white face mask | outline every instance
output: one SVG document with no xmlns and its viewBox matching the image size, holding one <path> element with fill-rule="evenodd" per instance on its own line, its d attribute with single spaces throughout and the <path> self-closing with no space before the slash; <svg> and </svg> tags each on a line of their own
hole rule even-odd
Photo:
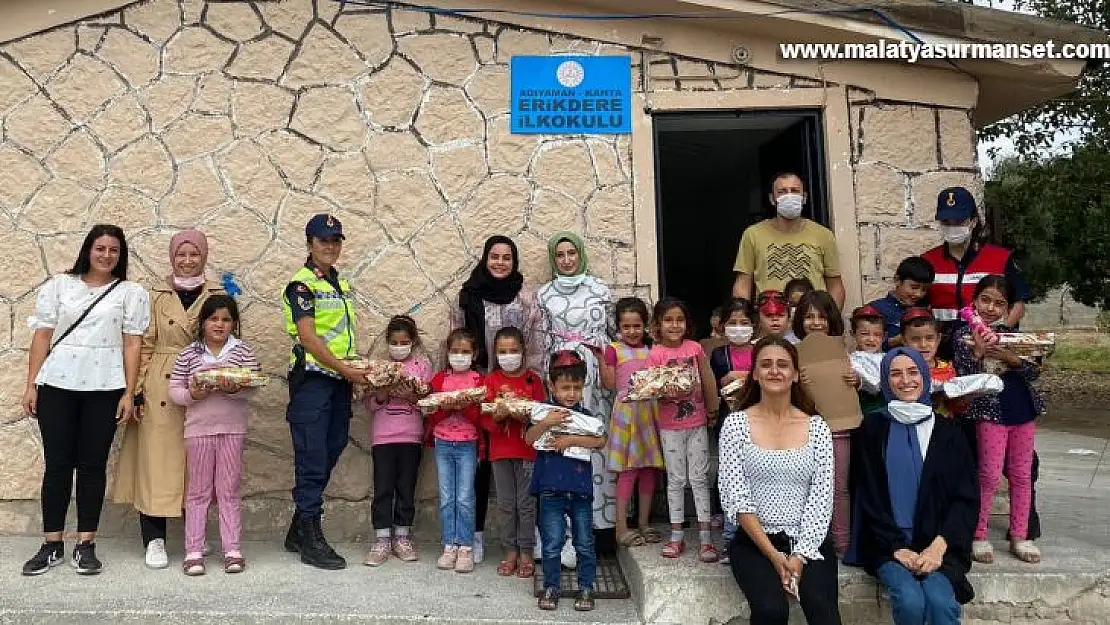
<svg viewBox="0 0 1110 625">
<path fill-rule="evenodd" d="M 515 372 L 519 370 L 522 364 L 522 354 L 497 354 L 497 360 L 501 369 L 507 372 Z"/>
<path fill-rule="evenodd" d="M 575 288 L 581 285 L 584 281 L 586 277 L 586 273 L 570 276 L 560 275 L 555 278 L 556 283 L 565 288 Z"/>
<path fill-rule="evenodd" d="M 745 344 L 749 342 L 753 336 L 754 330 L 751 326 L 725 326 L 724 330 L 726 336 L 731 343 L 736 344 Z"/>
<path fill-rule="evenodd" d="M 411 343 L 407 345 L 389 345 L 388 350 L 390 358 L 395 361 L 401 361 L 406 359 L 411 353 L 412 348 Z"/>
<path fill-rule="evenodd" d="M 905 425 L 915 425 L 924 421 L 932 417 L 933 413 L 932 407 L 925 404 L 914 402 L 907 402 L 899 400 L 891 400 L 887 405 L 887 409 L 895 420 Z"/>
<path fill-rule="evenodd" d="M 972 229 L 969 225 L 941 225 L 940 230 L 945 242 L 958 245 L 964 243 L 970 238 Z"/>
<path fill-rule="evenodd" d="M 456 372 L 462 372 L 467 370 L 471 367 L 472 361 L 472 356 L 469 354 L 448 354 L 448 362 L 451 368 Z"/>
<path fill-rule="evenodd" d="M 776 201 L 776 207 L 778 215 L 786 219 L 797 219 L 801 214 L 804 203 L 804 197 L 800 194 L 786 194 L 779 197 Z"/>
</svg>

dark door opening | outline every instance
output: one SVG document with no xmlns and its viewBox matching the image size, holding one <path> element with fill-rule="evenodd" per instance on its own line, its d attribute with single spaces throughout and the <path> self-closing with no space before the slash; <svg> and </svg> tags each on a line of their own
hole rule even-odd
<svg viewBox="0 0 1110 625">
<path fill-rule="evenodd" d="M 809 197 L 802 215 L 828 226 L 826 184 L 820 115 L 815 111 L 780 110 L 709 113 L 658 114 L 653 117 L 656 179 L 659 270 L 661 294 L 681 298 L 692 308 L 700 339 L 709 335 L 708 321 L 712 310 L 730 297 L 735 274 L 733 269 L 743 229 L 774 213 L 767 200 L 773 175 L 785 171 L 797 171 L 805 180 Z"/>
</svg>

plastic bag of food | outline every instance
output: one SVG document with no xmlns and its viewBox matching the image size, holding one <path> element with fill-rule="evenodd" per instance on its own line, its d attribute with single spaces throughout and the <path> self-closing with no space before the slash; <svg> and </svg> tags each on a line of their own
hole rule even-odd
<svg viewBox="0 0 1110 625">
<path fill-rule="evenodd" d="M 998 340 L 997 345 L 1013 351 L 1019 356 L 1025 358 L 1041 358 L 1050 356 L 1055 351 L 1055 332 L 1039 332 L 1035 333 L 1021 332 L 1004 332 L 997 334 Z M 974 346 L 973 338 L 969 334 L 964 341 Z"/>
<path fill-rule="evenodd" d="M 424 413 L 431 413 L 441 409 L 444 402 L 456 402 L 460 401 L 466 404 L 472 404 L 479 403 L 486 397 L 486 389 L 482 387 L 473 388 L 433 393 L 424 398 L 418 400 L 417 404 Z"/>
<path fill-rule="evenodd" d="M 246 388 L 261 387 L 267 385 L 269 380 L 265 375 L 250 368 L 236 367 L 225 367 L 200 371 L 193 374 L 193 379 L 199 387 L 218 388 L 222 380 Z"/>
<path fill-rule="evenodd" d="M 849 354 L 849 358 L 852 368 L 859 376 L 861 380 L 860 390 L 872 394 L 881 393 L 881 365 L 884 355 L 880 353 L 870 353 L 862 351 L 856 351 Z"/>
<path fill-rule="evenodd" d="M 730 411 L 735 411 L 739 410 L 740 394 L 750 376 L 749 372 L 735 372 L 741 376 L 720 388 L 720 392 L 726 403 Z"/>
<path fill-rule="evenodd" d="M 565 424 L 553 427 L 544 433 L 533 445 L 535 449 L 543 451 L 553 451 L 553 437 L 560 434 L 602 437 L 605 432 L 605 425 L 600 419 L 567 409 L 538 402 L 534 402 L 531 413 L 531 420 L 533 424 L 538 423 L 548 416 L 552 410 L 566 410 L 570 416 L 570 421 Z M 561 454 L 566 457 L 587 462 L 591 460 L 591 450 L 583 447 L 576 447 L 566 448 Z"/>
<path fill-rule="evenodd" d="M 486 414 L 494 414 L 500 408 L 505 410 L 509 415 L 520 416 L 530 416 L 537 402 L 531 400 L 521 399 L 513 397 L 497 397 L 491 402 L 482 403 L 481 407 L 481 411 Z"/>
<path fill-rule="evenodd" d="M 625 397 L 625 401 L 642 401 L 673 397 L 679 397 L 690 394 L 694 389 L 694 372 L 688 367 L 680 365 L 662 366 L 651 367 L 638 371 L 631 376 L 629 389 Z"/>
<path fill-rule="evenodd" d="M 377 389 L 390 387 L 398 383 L 402 378 L 403 374 L 403 364 L 398 362 L 379 360 L 369 360 L 364 369 L 366 373 L 365 377 L 369 386 Z"/>
<path fill-rule="evenodd" d="M 954 377 L 943 384 L 942 389 L 945 396 L 949 398 L 969 398 L 975 396 L 1001 393 L 1003 389 L 1003 380 L 997 375 L 986 373 Z"/>
</svg>

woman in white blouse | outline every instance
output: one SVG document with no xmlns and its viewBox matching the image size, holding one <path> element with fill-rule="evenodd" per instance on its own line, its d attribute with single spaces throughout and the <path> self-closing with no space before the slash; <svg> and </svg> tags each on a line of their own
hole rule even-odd
<svg viewBox="0 0 1110 625">
<path fill-rule="evenodd" d="M 751 625 L 786 625 L 789 617 L 788 593 L 797 597 L 809 625 L 839 625 L 837 562 L 828 531 L 832 511 L 833 459 L 831 432 L 800 385 L 797 350 L 785 339 L 769 336 L 756 343 L 753 353 L 753 371 L 740 400 L 740 410 L 727 416 L 720 438 L 719 485 L 723 509 L 744 530 L 736 534 L 730 546 L 732 573 L 749 604 Z"/>
<path fill-rule="evenodd" d="M 64 561 L 63 531 L 76 471 L 77 543 L 72 555 L 72 564 L 82 576 L 100 573 L 102 563 L 96 558 L 94 542 L 105 493 L 107 460 L 118 422 L 130 419 L 134 411 L 133 396 L 138 376 L 141 341 L 150 319 L 149 300 L 144 288 L 127 280 L 128 252 L 123 230 L 113 225 L 95 225 L 87 235 L 72 269 L 49 280 L 39 290 L 34 315 L 28 322 L 34 333 L 30 349 L 27 385 L 23 399 L 23 410 L 37 418 L 44 446 L 45 468 L 41 497 L 45 541 L 38 553 L 23 565 L 23 575 L 37 575 Z"/>
</svg>

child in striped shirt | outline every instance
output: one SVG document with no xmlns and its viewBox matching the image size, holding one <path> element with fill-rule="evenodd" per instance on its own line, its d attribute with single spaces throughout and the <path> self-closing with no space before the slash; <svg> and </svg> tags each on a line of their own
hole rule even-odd
<svg viewBox="0 0 1110 625">
<path fill-rule="evenodd" d="M 193 376 L 199 371 L 233 367 L 260 371 L 260 366 L 251 348 L 238 338 L 240 317 L 236 302 L 227 295 L 214 295 L 204 302 L 198 320 L 198 340 L 185 348 L 177 359 L 171 376 L 170 397 L 173 402 L 186 407 L 185 428 L 186 465 L 188 474 L 185 514 L 185 549 L 184 574 L 191 576 L 203 575 L 205 571 L 203 551 L 207 513 L 214 491 L 219 507 L 219 521 L 225 573 L 239 573 L 245 568 L 245 561 L 240 550 L 241 517 L 239 490 L 242 471 L 243 448 L 247 425 L 249 389 L 224 380 L 216 389 L 198 385 Z"/>
</svg>

